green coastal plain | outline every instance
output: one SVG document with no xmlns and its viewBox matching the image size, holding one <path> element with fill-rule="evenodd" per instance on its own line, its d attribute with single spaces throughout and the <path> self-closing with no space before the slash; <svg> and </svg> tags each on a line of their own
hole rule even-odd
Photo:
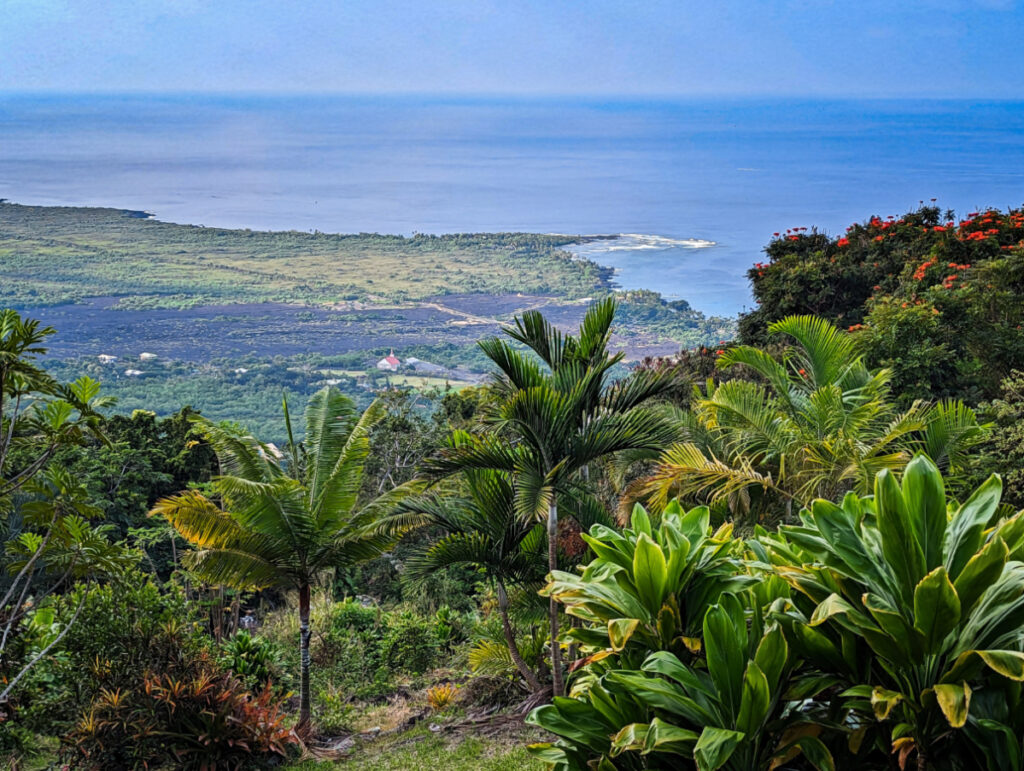
<svg viewBox="0 0 1024 771">
<path fill-rule="evenodd" d="M 329 380 L 363 404 L 384 386 L 442 393 L 477 381 L 487 369 L 476 341 L 495 334 L 517 314 L 536 307 L 566 330 L 577 327 L 590 301 L 614 291 L 613 270 L 573 255 L 567 248 L 587 236 L 517 233 L 383 235 L 225 229 L 158 221 L 145 212 L 106 208 L 28 206 L 0 201 L 0 305 L 25 310 L 61 331 L 50 346 L 50 368 L 66 379 L 88 374 L 101 380 L 123 413 L 142 407 L 166 416 L 188 403 L 214 418 L 241 421 L 280 439 L 285 429 L 274 408 L 284 391 L 300 401 Z M 706 316 L 682 302 L 669 303 L 652 291 L 621 292 L 613 346 L 625 352 L 627 362 L 733 338 L 735 319 Z M 396 373 L 378 370 L 375 363 L 393 351 L 403 364 Z M 403 363 L 410 357 L 427 363 L 416 369 Z"/>
</svg>

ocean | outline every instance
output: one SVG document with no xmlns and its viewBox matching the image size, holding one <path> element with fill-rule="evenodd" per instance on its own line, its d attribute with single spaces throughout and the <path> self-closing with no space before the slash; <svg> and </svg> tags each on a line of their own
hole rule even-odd
<svg viewBox="0 0 1024 771">
<path fill-rule="evenodd" d="M 736 314 L 751 305 L 745 274 L 773 233 L 797 226 L 816 226 L 833 234 L 872 215 L 899 214 L 924 202 L 964 212 L 986 206 L 1018 206 L 1024 203 L 1024 103 L 952 101 L 690 100 L 663 101 L 419 97 L 234 97 L 167 95 L 54 95 L 0 94 L 0 197 L 24 204 L 107 206 L 148 211 L 167 221 L 237 228 L 397 233 L 511 231 L 629 235 L 616 241 L 589 245 L 580 252 L 617 270 L 616 280 L 623 288 L 649 288 L 714 314 Z"/>
</svg>

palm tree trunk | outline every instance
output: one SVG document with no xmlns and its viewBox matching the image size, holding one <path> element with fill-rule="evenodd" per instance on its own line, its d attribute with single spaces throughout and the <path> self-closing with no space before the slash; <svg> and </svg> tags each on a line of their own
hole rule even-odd
<svg viewBox="0 0 1024 771">
<path fill-rule="evenodd" d="M 299 720 L 295 730 L 301 736 L 305 736 L 309 732 L 311 716 L 310 705 L 310 683 L 309 679 L 310 661 L 309 648 L 310 634 L 310 587 L 307 583 L 299 586 L 300 643 L 300 709 Z"/>
<path fill-rule="evenodd" d="M 534 693 L 541 691 L 541 686 L 537 677 L 526 663 L 516 642 L 514 632 L 510 623 L 508 611 L 508 599 L 506 590 L 503 582 L 497 580 L 497 589 L 499 609 L 502 621 L 504 633 L 511 657 L 520 673 Z"/>
<path fill-rule="evenodd" d="M 561 661 L 561 652 L 558 640 L 559 632 L 558 603 L 552 596 L 549 608 L 552 672 L 553 696 L 563 696 L 563 687 Z M 558 570 L 557 551 L 558 521 L 557 500 L 553 497 L 549 507 L 547 526 L 548 543 L 549 572 Z"/>
</svg>

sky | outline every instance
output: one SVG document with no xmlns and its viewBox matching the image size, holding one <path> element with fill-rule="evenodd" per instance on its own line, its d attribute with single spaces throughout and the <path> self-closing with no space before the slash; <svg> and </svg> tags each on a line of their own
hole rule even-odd
<svg viewBox="0 0 1024 771">
<path fill-rule="evenodd" d="M 984 98 L 1024 98 L 1024 0 L 441 0 L 0 0 L 0 91 L 110 91 L 295 92 L 671 96 L 906 96 Z"/>
</svg>

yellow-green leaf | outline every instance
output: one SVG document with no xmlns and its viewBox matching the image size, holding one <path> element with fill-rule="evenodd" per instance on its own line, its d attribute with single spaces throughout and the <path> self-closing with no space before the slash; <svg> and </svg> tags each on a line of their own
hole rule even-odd
<svg viewBox="0 0 1024 771">
<path fill-rule="evenodd" d="M 936 699 L 950 726 L 954 728 L 959 728 L 965 725 L 967 720 L 971 695 L 972 691 L 965 681 L 958 685 L 949 683 L 935 685 L 934 690 Z"/>
</svg>

